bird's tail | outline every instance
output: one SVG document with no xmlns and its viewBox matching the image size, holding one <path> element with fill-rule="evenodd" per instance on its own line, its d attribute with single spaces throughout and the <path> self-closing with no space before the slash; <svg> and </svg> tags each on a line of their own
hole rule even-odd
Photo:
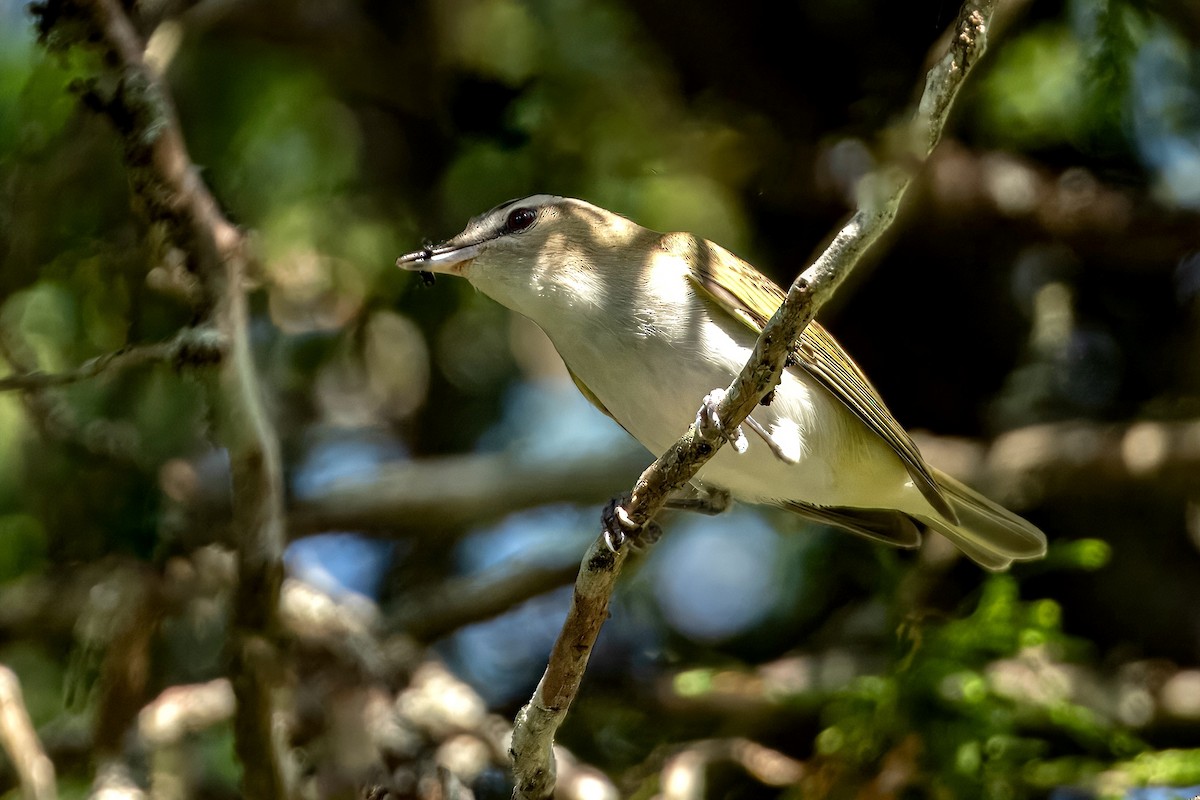
<svg viewBox="0 0 1200 800">
<path fill-rule="evenodd" d="M 967 555 L 986 569 L 996 571 L 1006 569 L 1012 562 L 1038 559 L 1046 553 L 1047 539 L 1040 529 L 942 472 L 933 469 L 934 478 L 958 516 L 956 524 L 937 516 L 920 516 L 920 520 L 931 529 L 946 537 Z"/>
</svg>

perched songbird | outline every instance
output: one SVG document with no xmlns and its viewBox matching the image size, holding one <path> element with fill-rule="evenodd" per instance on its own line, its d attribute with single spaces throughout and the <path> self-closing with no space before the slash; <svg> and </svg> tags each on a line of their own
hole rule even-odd
<svg viewBox="0 0 1200 800">
<path fill-rule="evenodd" d="M 752 266 L 718 245 L 685 233 L 661 234 L 578 199 L 536 195 L 503 204 L 470 221 L 462 234 L 402 257 L 396 263 L 407 270 L 463 276 L 483 293 L 536 323 L 549 336 L 583 395 L 654 453 L 665 451 L 695 418 L 703 397 L 712 406 L 713 390 L 729 385 L 748 358 L 760 330 L 785 298 L 782 290 Z M 695 483 L 745 501 L 775 505 L 890 545 L 908 548 L 921 544 L 918 522 L 945 536 L 982 566 L 995 570 L 1044 555 L 1047 541 L 1038 528 L 928 465 L 858 366 L 816 321 L 804 332 L 769 406 L 758 406 L 745 423 L 754 434 L 735 448 L 722 448 L 698 473 Z"/>
</svg>

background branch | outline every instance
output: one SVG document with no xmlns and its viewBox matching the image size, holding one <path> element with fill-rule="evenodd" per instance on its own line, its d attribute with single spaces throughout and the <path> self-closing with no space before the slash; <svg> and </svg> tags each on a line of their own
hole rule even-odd
<svg viewBox="0 0 1200 800">
<path fill-rule="evenodd" d="M 64 19 L 82 20 L 89 29 L 88 39 L 101 42 L 114 66 L 116 86 L 108 93 L 95 81 L 83 93 L 84 102 L 106 113 L 123 139 L 130 184 L 150 219 L 165 224 L 169 237 L 186 255 L 188 268 L 196 274 L 204 290 L 204 311 L 211 314 L 230 350 L 209 390 L 211 405 L 217 415 L 222 442 L 229 452 L 234 490 L 233 518 L 239 565 L 239 582 L 233 609 L 233 631 L 229 645 L 233 663 L 231 676 L 236 696 L 235 745 L 242 767 L 245 794 L 257 798 L 281 798 L 288 795 L 273 732 L 274 650 L 284 542 L 283 485 L 279 445 L 264 407 L 250 349 L 247 306 L 244 291 L 246 259 L 242 234 L 225 218 L 191 161 L 171 99 L 143 58 L 144 45 L 122 7 L 116 0 L 51 0 L 37 7 L 44 39 Z"/>
<path fill-rule="evenodd" d="M 782 305 L 762 331 L 750 359 L 719 404 L 717 414 L 727 427 L 739 425 L 778 382 L 794 343 L 820 307 L 867 250 L 892 223 L 915 170 L 906 165 L 882 169 L 863 180 L 859 209 L 815 262 L 793 282 Z M 612 554 L 601 536 L 585 554 L 566 621 L 551 653 L 548 666 L 529 703 L 518 713 L 512 744 L 516 798 L 545 799 L 553 793 L 555 780 L 553 738 L 576 694 L 593 645 L 608 612 L 609 599 L 629 547 Z M 948 52 L 929 72 L 917 112 L 906 130 L 904 159 L 923 162 L 939 140 L 954 99 L 968 71 L 983 54 L 995 2 L 965 3 L 954 28 Z M 670 493 L 684 487 L 722 444 L 716 432 L 704 433 L 694 424 L 677 443 L 650 466 L 638 480 L 626 510 L 635 523 L 647 523 L 663 508 Z"/>
<path fill-rule="evenodd" d="M 426 458 L 380 468 L 371 478 L 334 483 L 290 504 L 288 523 L 291 536 L 339 530 L 363 531 L 386 537 L 443 538 L 520 510 L 553 503 L 598 504 L 613 496 L 644 459 L 643 449 L 622 446 L 609 452 L 581 457 L 563 454 L 560 458 L 532 461 L 512 453 Z M 1133 486 L 1148 485 L 1185 495 L 1200 491 L 1200 420 L 1144 421 L 1127 424 L 1101 424 L 1080 420 L 1026 426 L 1008 431 L 989 441 L 914 432 L 913 437 L 927 461 L 1008 506 L 1027 509 L 1064 497 L 1101 497 Z M 213 510 L 204 505 L 215 493 L 198 491 L 196 505 L 188 508 L 210 524 Z"/>
<path fill-rule="evenodd" d="M 600 502 L 616 493 L 645 464 L 646 450 L 630 443 L 605 453 L 580 456 L 566 453 L 558 458 L 532 458 L 513 452 L 422 459 L 380 467 L 369 480 L 344 480 L 319 488 L 313 495 L 295 500 L 288 514 L 291 535 L 332 530 L 377 531 L 403 535 L 442 536 L 483 520 L 500 518 L 508 513 L 552 502 L 583 503 Z"/>
<path fill-rule="evenodd" d="M 979 487 L 998 500 L 1015 508 L 1031 508 L 1056 498 L 1102 498 L 1140 486 L 1189 496 L 1200 490 L 1200 420 L 1144 421 L 1121 425 L 1108 425 L 1079 421 L 1033 425 L 1006 432 L 987 445 L 960 439 L 923 434 L 913 437 L 930 462 L 965 481 Z"/>
<path fill-rule="evenodd" d="M 582 457 L 569 453 L 532 460 L 514 452 L 418 459 L 377 468 L 368 478 L 348 479 L 317 488 L 303 498 L 292 497 L 288 520 L 289 536 L 296 538 L 327 531 L 357 531 L 384 538 L 446 542 L 517 511 L 553 503 L 599 504 L 616 494 L 645 457 L 640 447 L 620 447 Z M 1129 424 L 1104 424 L 1081 420 L 1024 426 L 987 441 L 914 432 L 913 437 L 927 461 L 1009 507 L 1024 510 L 1097 500 L 1109 502 L 1145 489 L 1180 507 L 1200 492 L 1200 420 L 1142 421 Z M 182 460 L 172 469 L 187 470 L 169 492 L 180 505 L 171 512 L 171 539 L 188 547 L 231 542 L 227 471 L 194 469 Z M 427 609 L 432 615 L 404 613 L 420 629 L 454 608 L 473 608 L 474 590 L 459 595 L 454 590 L 443 605 Z M 487 586 L 481 577 L 450 580 L 445 586 Z"/>
<path fill-rule="evenodd" d="M 568 562 L 560 565 L 526 564 L 505 564 L 479 574 L 449 579 L 427 591 L 415 591 L 403 604 L 398 614 L 388 620 L 388 626 L 423 641 L 432 641 L 467 625 L 495 617 L 534 597 L 570 583 L 579 568 L 572 557 Z"/>
</svg>

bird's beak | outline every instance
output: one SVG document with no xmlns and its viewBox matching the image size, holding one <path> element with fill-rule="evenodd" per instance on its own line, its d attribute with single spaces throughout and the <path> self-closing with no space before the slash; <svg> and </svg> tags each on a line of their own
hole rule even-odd
<svg viewBox="0 0 1200 800">
<path fill-rule="evenodd" d="M 460 241 L 463 237 L 459 236 L 437 245 L 429 245 L 419 250 L 401 256 L 396 263 L 399 268 L 411 271 L 415 271 L 461 275 L 463 270 L 479 253 L 481 244 L 477 242 L 468 242 Z"/>
</svg>

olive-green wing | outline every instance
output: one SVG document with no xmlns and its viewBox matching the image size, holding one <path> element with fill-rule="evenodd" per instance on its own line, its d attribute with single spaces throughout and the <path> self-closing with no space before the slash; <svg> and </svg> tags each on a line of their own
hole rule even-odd
<svg viewBox="0 0 1200 800">
<path fill-rule="evenodd" d="M 817 506 L 796 501 L 789 501 L 783 504 L 784 508 L 821 524 L 830 525 L 862 537 L 891 546 L 906 549 L 918 548 L 922 541 L 920 530 L 914 520 L 902 512 L 893 510 L 828 507 Z"/>
<path fill-rule="evenodd" d="M 956 514 L 944 497 L 931 471 L 913 441 L 889 411 L 878 393 L 858 366 L 827 331 L 814 320 L 804 331 L 795 349 L 797 364 L 842 402 L 898 454 L 917 487 L 936 510 L 949 520 L 956 521 Z M 687 260 L 693 282 L 719 305 L 732 313 L 759 333 L 786 297 L 783 290 L 752 266 L 731 253 L 710 242 L 684 234 L 668 234 L 661 245 Z"/>
</svg>

